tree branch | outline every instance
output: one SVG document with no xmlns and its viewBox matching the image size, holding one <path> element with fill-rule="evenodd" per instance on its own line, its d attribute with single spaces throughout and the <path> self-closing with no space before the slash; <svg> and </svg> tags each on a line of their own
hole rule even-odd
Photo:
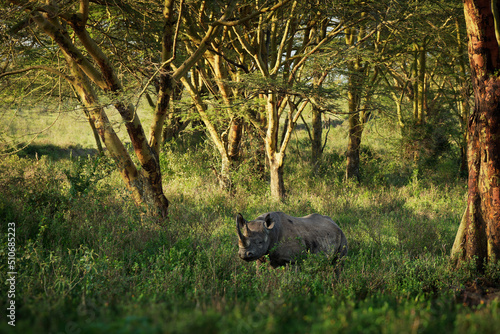
<svg viewBox="0 0 500 334">
<path fill-rule="evenodd" d="M 40 65 L 36 65 L 38 66 L 31 66 L 27 68 L 11 71 L 0 73 L 0 78 L 6 77 L 7 76 L 14 75 L 34 70 L 41 70 L 49 72 L 63 78 L 69 82 L 73 82 L 73 77 L 67 75 L 56 69 L 52 67 Z"/>
<path fill-rule="evenodd" d="M 232 27 L 240 25 L 243 23 L 248 21 L 260 15 L 268 12 L 272 12 L 276 10 L 284 5 L 290 1 L 291 0 L 283 0 L 285 1 L 281 1 L 277 4 L 271 7 L 266 7 L 251 14 L 241 19 L 232 21 L 225 21 L 219 20 L 214 22 L 213 24 L 215 25 L 230 26 Z"/>
<path fill-rule="evenodd" d="M 497 42 L 500 48 L 500 15 L 498 9 L 498 0 L 491 0 L 491 8 L 494 20 L 494 29 Z"/>
</svg>

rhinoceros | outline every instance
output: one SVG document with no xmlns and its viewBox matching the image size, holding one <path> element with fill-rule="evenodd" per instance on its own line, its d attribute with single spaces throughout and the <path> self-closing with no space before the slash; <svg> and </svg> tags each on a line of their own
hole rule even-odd
<svg viewBox="0 0 500 334">
<path fill-rule="evenodd" d="M 240 213 L 236 216 L 237 231 L 239 238 L 239 257 L 246 261 L 254 261 L 259 259 L 259 263 L 265 262 L 264 255 L 269 255 L 270 265 L 274 268 L 290 263 L 294 263 L 304 252 L 317 253 L 322 252 L 333 260 L 341 258 L 347 254 L 347 241 L 345 235 L 336 223 L 329 217 L 314 213 L 300 218 L 290 216 L 282 212 L 270 212 L 261 215 L 251 222 L 247 222 Z"/>
</svg>

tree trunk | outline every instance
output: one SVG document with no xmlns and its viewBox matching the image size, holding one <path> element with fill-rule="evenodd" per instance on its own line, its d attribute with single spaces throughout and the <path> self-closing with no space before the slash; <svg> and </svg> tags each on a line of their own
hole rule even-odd
<svg viewBox="0 0 500 334">
<path fill-rule="evenodd" d="M 351 179 L 356 178 L 359 182 L 360 174 L 360 149 L 362 130 L 362 125 L 360 121 L 359 113 L 356 112 L 349 115 L 349 124 L 348 141 L 347 152 L 346 154 L 347 158 L 346 179 Z"/>
<path fill-rule="evenodd" d="M 233 116 L 234 114 L 232 101 L 234 98 L 233 94 L 237 93 L 237 90 L 232 90 L 227 86 L 226 81 L 231 80 L 227 70 L 223 65 L 222 58 L 219 54 L 215 54 L 206 58 L 211 63 L 211 67 L 222 99 L 228 110 L 230 115 Z M 232 167 L 231 165 L 239 160 L 239 155 L 240 143 L 242 138 L 243 120 L 241 117 L 233 117 L 230 122 L 226 144 L 227 147 L 226 152 L 231 164 L 227 166 L 229 171 Z M 219 53 L 222 53 L 222 50 L 218 50 Z"/>
<path fill-rule="evenodd" d="M 283 177 L 283 165 L 284 155 L 278 151 L 278 141 L 279 121 L 278 110 L 276 100 L 276 92 L 269 92 L 267 95 L 267 102 L 266 106 L 267 116 L 267 130 L 265 140 L 266 152 L 266 156 L 268 160 L 270 171 L 270 185 L 271 195 L 274 199 L 283 200 L 285 196 L 285 191 Z"/>
<path fill-rule="evenodd" d="M 455 25 L 457 32 L 458 58 L 458 64 L 460 69 L 460 73 L 459 77 L 461 82 L 461 103 L 459 104 L 460 116 L 460 127 L 462 135 L 462 139 L 460 142 L 461 158 L 460 171 L 462 175 L 467 175 L 467 148 L 468 134 L 467 123 L 469 116 L 470 111 L 469 100 L 470 92 L 468 80 L 466 80 L 466 64 L 465 60 L 462 56 L 464 52 L 464 46 L 462 41 L 462 37 L 460 31 L 460 27 L 459 20 L 457 17 L 455 20 Z"/>
<path fill-rule="evenodd" d="M 221 169 L 217 176 L 221 188 L 228 190 L 231 186 L 230 169 L 230 160 L 225 146 L 215 126 L 207 114 L 205 104 L 202 100 L 199 92 L 187 78 L 186 76 L 180 77 L 180 79 L 185 88 L 189 93 L 202 120 L 209 134 L 221 157 Z M 190 77 L 193 78 L 194 74 Z"/>
<path fill-rule="evenodd" d="M 228 157 L 231 162 L 235 162 L 239 161 L 240 156 L 239 151 L 240 153 L 240 146 L 242 138 L 243 130 L 243 120 L 239 117 L 235 117 L 231 122 L 228 137 L 227 151 Z"/>
<path fill-rule="evenodd" d="M 283 173 L 283 163 L 278 160 L 282 159 L 273 159 L 269 161 L 270 167 L 270 189 L 272 198 L 280 200 L 285 198 L 285 191 Z"/>
<path fill-rule="evenodd" d="M 155 215 L 157 214 L 161 217 L 166 218 L 168 214 L 168 207 L 169 203 L 163 192 L 162 180 L 159 159 L 153 148 L 149 146 L 143 127 L 133 105 L 119 102 L 115 104 L 115 108 L 117 109 L 124 120 L 127 131 L 136 155 L 142 168 L 142 173 L 144 177 L 144 190 L 150 193 L 152 202 L 156 210 Z"/>
<path fill-rule="evenodd" d="M 312 134 L 311 132 L 312 138 L 311 137 L 312 144 L 312 163 L 316 166 L 322 157 L 322 114 L 318 107 L 312 106 L 311 110 L 312 116 Z"/>
<path fill-rule="evenodd" d="M 361 98 L 361 93 L 364 73 L 364 69 L 361 65 L 361 59 L 359 55 L 354 60 L 350 60 L 347 65 L 348 69 L 348 106 L 349 120 L 348 145 L 346 154 L 347 162 L 346 172 L 345 176 L 346 180 L 355 178 L 358 182 L 360 178 L 360 159 L 359 155 L 360 151 L 361 137 L 363 130 L 363 125 L 359 110 Z M 359 29 L 353 28 L 346 29 L 346 44 L 349 46 L 354 46 L 356 38 L 359 41 L 364 35 L 364 28 L 360 27 Z M 361 16 L 365 16 L 363 12 Z"/>
<path fill-rule="evenodd" d="M 72 85 L 79 96 L 91 119 L 98 133 L 100 138 L 108 150 L 109 154 L 117 164 L 117 168 L 127 188 L 131 193 L 134 200 L 138 204 L 142 203 L 143 193 L 142 181 L 140 180 L 140 176 L 129 154 L 114 130 L 102 106 L 99 105 L 96 94 L 93 89 L 87 77 L 72 58 L 63 52 L 72 76 Z"/>
<path fill-rule="evenodd" d="M 497 74 L 500 69 L 499 46 L 500 34 L 498 34 L 499 20 L 497 3 L 486 0 L 465 0 L 464 4 L 469 43 L 469 56 L 475 100 L 475 105 L 468 123 L 468 167 L 469 173 L 467 206 L 452 249 L 452 256 L 460 262 L 466 260 L 474 260 L 476 268 L 481 272 L 487 263 L 500 259 L 500 154 L 500 88 L 500 79 Z"/>
<path fill-rule="evenodd" d="M 426 43 L 424 38 L 421 46 L 416 46 L 418 55 L 416 65 L 418 69 L 418 83 L 416 86 L 417 89 L 415 97 L 417 100 L 417 115 L 416 124 L 420 125 L 425 123 L 426 113 L 425 107 L 426 103 L 426 86 L 425 82 L 426 76 Z"/>
<path fill-rule="evenodd" d="M 119 101 L 113 104 L 120 114 L 125 123 L 128 134 L 134 148 L 135 153 L 142 168 L 142 173 L 145 178 L 143 185 L 146 192 L 151 194 L 151 201 L 155 208 L 156 214 L 163 218 L 167 217 L 169 204 L 163 192 L 162 181 L 158 155 L 154 148 L 149 145 L 144 129 L 133 105 Z M 117 94 L 122 92 L 122 85 L 110 61 L 91 37 L 85 28 L 86 20 L 79 17 L 72 18 L 71 25 L 82 44 L 99 67 L 101 73 L 100 77 L 100 81 L 104 90 Z M 148 198 L 145 202 L 149 202 Z M 166 100 L 168 104 L 168 97 Z"/>
<path fill-rule="evenodd" d="M 161 175 L 158 159 L 147 142 L 142 125 L 132 105 L 116 101 L 115 106 L 123 119 L 138 159 L 143 168 L 145 179 L 140 178 L 135 167 L 122 143 L 107 129 L 103 128 L 104 134 L 109 136 L 105 139 L 101 133 L 101 138 L 108 148 L 113 148 L 112 156 L 118 161 L 119 169 L 127 185 L 132 191 L 133 197 L 136 203 L 145 203 L 144 190 L 150 190 L 157 213 L 163 218 L 167 217 L 168 207 L 168 201 L 163 193 Z M 66 30 L 59 23 L 57 18 L 34 11 L 32 15 L 34 20 L 41 29 L 57 43 L 63 53 L 72 64 L 77 64 L 80 71 L 87 76 L 98 86 L 107 92 L 116 93 L 121 92 L 122 87 L 111 64 L 98 45 L 94 42 L 85 28 L 88 15 L 88 2 L 83 0 L 79 15 L 73 15 L 69 22 L 82 45 L 99 67 L 99 70 L 90 62 L 74 44 Z M 96 120 L 96 127 L 106 127 L 106 123 L 98 126 Z M 92 101 L 87 101 L 88 105 L 92 105 Z M 97 114 L 96 117 L 104 117 Z M 112 142 L 106 142 L 109 138 Z M 88 99 L 88 95 L 83 98 Z"/>
<path fill-rule="evenodd" d="M 87 109 L 87 107 L 84 107 L 84 112 L 89 122 L 94 138 L 99 155 L 102 156 L 104 155 L 104 152 L 99 134 L 96 128 L 94 120 Z M 80 95 L 80 99 L 81 101 L 81 97 Z"/>
<path fill-rule="evenodd" d="M 149 144 L 158 158 L 159 156 L 160 148 L 160 144 L 163 143 L 162 136 L 163 132 L 162 131 L 168 112 L 170 99 L 173 92 L 173 86 L 170 66 L 163 67 L 168 60 L 172 57 L 174 51 L 173 48 L 174 40 L 173 42 L 174 29 L 173 10 L 174 0 L 165 0 L 164 9 L 165 24 L 163 29 L 162 40 L 162 49 L 161 58 L 162 62 L 159 77 L 159 81 L 160 83 L 154 117 L 151 125 L 149 143 Z"/>
<path fill-rule="evenodd" d="M 360 168 L 360 150 L 361 138 L 363 130 L 363 126 L 359 111 L 360 99 L 361 79 L 362 71 L 360 71 L 359 60 L 355 60 L 349 67 L 348 90 L 348 106 L 349 118 L 348 143 L 346 155 L 347 159 L 346 175 L 346 179 L 355 179 L 359 181 L 360 175 L 359 176 Z"/>
<path fill-rule="evenodd" d="M 160 88 L 158 93 L 157 102 L 155 108 L 154 118 L 153 119 L 150 130 L 149 144 L 152 148 L 156 155 L 159 156 L 160 150 L 160 145 L 164 142 L 162 137 L 163 133 L 163 127 L 168 114 L 169 104 L 173 89 L 173 85 L 170 73 L 168 73 L 167 69 L 161 69 L 159 76 Z"/>
<path fill-rule="evenodd" d="M 415 42 L 414 47 L 414 55 L 412 70 L 412 78 L 413 78 L 411 87 L 412 89 L 413 109 L 413 115 L 414 123 L 416 123 L 418 119 L 419 115 L 419 92 L 418 94 L 419 86 L 418 82 L 419 80 L 418 61 L 419 57 L 418 46 Z"/>
</svg>

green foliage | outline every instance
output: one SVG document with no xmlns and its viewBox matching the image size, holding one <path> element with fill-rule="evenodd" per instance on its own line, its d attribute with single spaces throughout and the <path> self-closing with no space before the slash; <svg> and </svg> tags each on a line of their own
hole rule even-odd
<svg viewBox="0 0 500 334">
<path fill-rule="evenodd" d="M 307 157 L 291 150 L 287 170 L 290 193 L 284 204 L 268 199 L 267 181 L 251 177 L 255 170 L 251 161 L 244 162 L 234 173 L 237 185 L 231 193 L 221 192 L 209 167 L 217 158 L 208 142 L 186 138 L 167 147 L 162 164 L 168 183 L 167 197 L 172 202 L 169 221 L 162 228 L 130 203 L 117 175 L 106 171 L 107 161 L 101 157 L 54 161 L 43 157 L 37 160 L 12 156 L 0 161 L 0 219 L 4 228 L 9 221 L 16 222 L 17 266 L 18 276 L 16 297 L 18 320 L 16 327 L 27 333 L 77 331 L 84 333 L 118 332 L 219 333 L 343 332 L 394 333 L 416 331 L 492 332 L 500 324 L 497 301 L 488 302 L 500 283 L 498 263 L 490 264 L 481 280 L 465 265 L 457 271 L 449 265 L 448 255 L 463 208 L 465 188 L 459 178 L 455 183 L 437 184 L 417 173 L 411 173 L 389 187 L 382 182 L 399 177 L 386 168 L 391 165 L 383 151 L 368 147 L 362 155 L 371 163 L 361 185 L 342 182 L 343 158 L 334 151 L 327 151 L 321 164 L 314 170 Z M 234 216 L 238 211 L 251 218 L 269 210 L 280 210 L 298 216 L 314 212 L 330 215 L 343 229 L 349 241 L 349 257 L 335 267 L 322 255 L 309 255 L 298 265 L 274 269 L 238 259 Z M 2 259 L 6 248 L 6 234 L 2 233 L 0 240 Z M 472 300 L 475 287 L 490 290 Z M 6 262 L 1 262 L 0 270 L 6 271 Z M 291 148 L 302 149 L 299 141 Z"/>
<path fill-rule="evenodd" d="M 70 184 L 70 188 L 69 191 L 70 195 L 75 196 L 90 191 L 90 187 L 95 186 L 98 181 L 110 174 L 114 167 L 112 161 L 108 158 L 102 156 L 94 157 L 89 156 L 85 158 L 78 157 L 75 162 L 71 165 L 72 169 L 63 171 L 67 178 Z"/>
<path fill-rule="evenodd" d="M 347 124 L 341 115 L 323 133 L 329 136 L 321 161 L 311 161 L 306 131 L 296 128 L 285 159 L 286 202 L 270 199 L 260 134 L 246 125 L 241 160 L 231 172 L 232 189 L 223 193 L 217 184 L 220 156 L 204 135 L 199 118 L 186 98 L 172 102 L 181 120 L 191 120 L 190 128 L 164 147 L 160 159 L 166 194 L 171 203 L 168 221 L 161 225 L 132 203 L 107 158 L 67 158 L 73 147 L 54 142 L 50 132 L 45 132 L 36 143 L 17 155 L 0 159 L 0 228 L 16 222 L 17 328 L 22 333 L 132 333 L 309 333 L 496 332 L 500 326 L 498 313 L 499 262 L 489 264 L 481 277 L 466 262 L 459 270 L 450 266 L 448 256 L 465 203 L 465 182 L 458 177 L 458 154 L 462 138 L 457 117 L 467 75 L 454 62 L 466 56 L 457 49 L 454 20 L 462 5 L 443 1 L 337 2 L 299 4 L 297 41 L 318 28 L 306 16 L 312 9 L 326 20 L 325 32 L 333 31 L 339 22 L 376 32 L 367 42 L 346 49 L 344 35 L 334 38 L 308 60 L 291 85 L 282 80 L 288 70 L 280 68 L 275 78 L 260 78 L 255 64 L 236 55 L 232 33 L 217 36 L 210 48 L 227 43 L 221 52 L 225 58 L 248 69 L 251 73 L 226 83 L 246 98 L 233 97 L 231 115 L 210 82 L 210 94 L 200 86 L 209 119 L 223 132 L 230 117 L 239 116 L 248 122 L 263 113 L 263 101 L 254 94 L 271 90 L 296 96 L 314 97 L 328 113 L 345 110 L 346 63 L 358 58 L 380 76 L 365 93 L 374 97 L 368 106 L 371 116 L 364 129 L 361 151 L 361 183 L 344 182 Z M 308 255 L 300 264 L 276 269 L 245 262 L 238 259 L 234 217 L 238 211 L 250 218 L 274 209 L 298 216 L 316 212 L 331 216 L 341 227 L 349 240 L 349 257 L 336 266 L 320 255 Z M 114 65 L 124 87 L 122 95 L 99 95 L 103 106 L 117 99 L 136 103 L 136 93 L 158 68 L 163 21 L 160 7 L 143 2 L 125 1 L 118 7 L 93 4 L 87 31 Z M 0 89 L 6 138 L 19 138 L 52 127 L 54 116 L 44 115 L 55 99 L 67 112 L 76 106 L 71 90 L 57 77 L 39 71 L 4 78 Z M 2 41 L 10 41 L 2 54 L 16 66 L 47 65 L 61 68 L 61 54 L 47 36 L 22 29 L 13 34 L 8 28 L 25 24 L 28 13 L 5 6 L 6 28 L 0 31 Z M 412 110 L 416 77 L 410 72 L 414 44 L 427 44 L 427 121 L 417 127 Z M 222 2 L 208 2 L 206 6 L 190 2 L 183 6 L 184 18 L 193 19 L 189 34 L 204 35 L 202 22 L 211 22 L 220 15 Z M 259 33 L 253 40 L 269 42 L 270 23 L 284 29 L 288 7 L 256 31 L 258 16 L 237 27 L 244 34 Z M 72 118 L 65 127 L 73 144 L 83 142 L 77 123 Z M 404 129 L 401 134 L 391 93 L 400 92 Z M 299 43 L 288 51 L 293 58 L 282 63 L 294 67 L 307 48 L 299 50 Z M 330 71 L 322 87 L 312 88 L 311 80 L 324 71 Z M 5 259 L 8 234 L 0 232 L 0 258 Z M 247 16 L 247 9 L 241 3 L 231 20 Z M 179 46 L 175 60 L 179 65 L 187 55 Z M 2 320 L 0 333 L 12 329 Z M 182 43 L 187 36 L 182 29 L 177 42 Z M 7 272 L 6 261 L 1 261 L 0 271 Z M 357 22 L 362 11 L 368 20 Z M 75 6 L 68 3 L 68 14 Z"/>
</svg>

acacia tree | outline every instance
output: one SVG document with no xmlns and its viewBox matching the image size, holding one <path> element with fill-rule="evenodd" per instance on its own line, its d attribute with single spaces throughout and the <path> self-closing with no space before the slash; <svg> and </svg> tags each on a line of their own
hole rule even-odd
<svg viewBox="0 0 500 334">
<path fill-rule="evenodd" d="M 315 38 L 316 27 L 320 14 L 312 10 L 310 5 L 302 5 L 297 1 L 288 1 L 264 2 L 242 1 L 237 3 L 237 20 L 225 22 L 223 32 L 212 40 L 207 50 L 190 75 L 180 79 L 182 83 L 190 95 L 211 139 L 221 156 L 222 166 L 220 174 L 221 184 L 226 187 L 230 185 L 229 170 L 233 160 L 237 159 L 237 153 L 244 119 L 253 124 L 263 139 L 270 175 L 271 193 L 277 200 L 284 197 L 283 167 L 286 148 L 289 142 L 293 128 L 309 99 L 304 92 L 293 90 L 296 84 L 303 84 L 301 74 L 306 64 L 306 60 L 323 44 L 341 31 L 342 24 L 338 24 L 327 34 L 325 24 L 322 38 Z M 202 1 L 190 3 L 191 7 L 197 6 L 197 14 L 186 17 L 186 29 L 183 33 L 189 38 L 185 43 L 188 51 L 200 44 L 199 36 L 206 28 L 203 18 L 210 15 L 210 10 L 217 9 L 218 5 Z M 219 111 L 214 115 L 210 115 L 207 104 L 200 96 L 200 92 L 204 88 L 212 98 L 212 110 Z M 261 113 L 255 111 L 249 100 L 258 96 L 262 98 Z M 284 129 L 280 138 L 280 121 L 285 118 Z"/>
<path fill-rule="evenodd" d="M 306 84 L 313 81 L 312 77 L 305 75 L 308 60 L 331 40 L 342 33 L 345 27 L 345 20 L 330 20 L 326 22 L 319 19 L 321 6 L 317 3 L 302 4 L 298 1 L 284 1 L 284 6 L 266 16 L 262 16 L 251 25 L 249 30 L 241 26 L 233 26 L 231 32 L 235 37 L 235 49 L 248 55 L 252 61 L 252 68 L 256 69 L 252 75 L 244 78 L 247 89 L 253 89 L 263 99 L 264 123 L 255 119 L 251 120 L 256 127 L 264 142 L 267 163 L 269 167 L 271 196 L 279 200 L 285 198 L 285 192 L 283 171 L 287 147 L 296 123 L 305 107 L 308 103 L 313 102 L 315 93 Z M 285 120 L 281 137 L 279 134 L 281 118 Z M 322 79 L 318 77 L 317 86 Z M 320 31 L 328 31 L 322 35 Z"/>
<path fill-rule="evenodd" d="M 229 189 L 232 183 L 230 171 L 238 160 L 243 128 L 242 108 L 238 107 L 244 98 L 244 89 L 239 88 L 238 84 L 241 80 L 241 74 L 249 72 L 248 56 L 235 41 L 237 39 L 233 32 L 234 27 L 238 27 L 244 31 L 252 30 L 252 24 L 264 16 L 268 17 L 289 1 L 255 3 L 251 1 L 238 1 L 233 4 L 237 12 L 235 21 L 217 22 L 223 26 L 220 33 L 207 43 L 207 47 L 201 58 L 189 73 L 179 79 L 191 98 L 198 115 L 204 125 L 208 135 L 219 154 L 221 161 L 221 168 L 216 172 L 222 188 Z M 222 3 L 208 3 L 204 1 L 195 1 L 188 4 L 192 14 L 183 16 L 184 27 L 181 34 L 186 37 L 182 42 L 189 54 L 203 43 L 201 37 L 210 26 L 206 24 L 213 17 L 223 11 L 226 5 Z"/>
<path fill-rule="evenodd" d="M 144 184 L 136 167 L 124 146 L 115 133 L 90 81 L 100 88 L 108 92 L 118 93 L 122 88 L 122 83 L 118 80 L 115 70 L 106 56 L 91 37 L 85 27 L 89 16 L 89 2 L 82 1 L 79 8 L 72 13 L 66 7 L 64 11 L 55 4 L 32 3 L 17 1 L 10 1 L 15 5 L 14 9 L 24 9 L 30 12 L 24 20 L 24 25 L 34 28 L 31 22 L 37 27 L 39 32 L 45 35 L 59 47 L 67 64 L 68 74 L 58 71 L 49 65 L 42 69 L 61 75 L 67 79 L 74 88 L 90 115 L 91 119 L 110 155 L 115 161 L 122 177 L 134 200 L 139 203 L 143 202 L 144 192 Z M 139 120 L 129 106 L 118 100 L 115 105 L 125 119 L 130 136 L 145 166 L 149 167 L 150 181 L 157 180 L 154 163 L 147 162 L 153 157 L 140 142 L 146 138 Z M 84 48 L 98 65 L 96 66 L 83 54 L 81 49 L 77 47 L 70 35 L 68 27 L 72 27 L 72 32 L 78 37 Z M 162 215 L 166 215 L 168 203 L 165 197 L 158 196 L 158 206 Z M 160 184 L 156 186 L 158 191 L 162 194 L 160 177 Z M 7 72 L 2 75 L 13 74 L 20 70 Z M 31 67 L 23 70 L 37 69 Z M 43 48 L 43 44 L 38 47 Z"/>
<path fill-rule="evenodd" d="M 364 112 L 361 108 L 362 93 L 366 79 L 369 74 L 370 68 L 369 63 L 363 61 L 360 55 L 356 55 L 347 61 L 347 71 L 348 83 L 347 87 L 348 115 L 349 128 L 348 135 L 348 144 L 346 154 L 347 161 L 346 168 L 346 179 L 356 178 L 359 182 L 360 172 L 360 150 L 361 140 L 365 119 Z M 345 34 L 346 44 L 351 47 L 360 42 L 365 36 L 365 23 L 361 23 L 360 27 L 354 27 L 347 29 Z M 360 12 L 361 17 L 365 17 L 365 12 Z M 358 44 L 357 48 L 362 47 Z"/>
<path fill-rule="evenodd" d="M 487 263 L 500 260 L 500 157 L 499 153 L 500 147 L 500 9 L 498 1 L 492 0 L 464 0 L 464 9 L 468 38 L 468 49 L 475 105 L 468 121 L 468 169 L 469 173 L 467 206 L 458 230 L 451 254 L 458 262 L 474 259 L 477 270 L 482 270 Z"/>
<path fill-rule="evenodd" d="M 365 125 L 369 118 L 374 88 L 379 79 L 380 54 L 383 53 L 381 45 L 382 31 L 387 32 L 387 26 L 393 25 L 406 17 L 400 13 L 400 17 L 390 18 L 393 14 L 392 1 L 377 3 L 355 2 L 353 6 L 346 6 L 346 11 L 342 14 L 351 24 L 346 27 L 344 35 L 345 41 L 345 47 L 336 46 L 340 51 L 334 59 L 344 58 L 336 61 L 344 68 L 347 84 L 346 90 L 347 100 L 348 128 L 348 142 L 346 152 L 346 166 L 345 179 L 360 179 L 360 152 L 363 132 Z"/>
<path fill-rule="evenodd" d="M 151 202 L 161 217 L 166 217 L 168 210 L 168 201 L 164 195 L 159 160 L 159 149 L 163 124 L 167 113 L 170 96 L 172 92 L 172 81 L 181 78 L 201 56 L 206 49 L 207 43 L 222 25 L 218 23 L 211 24 L 197 49 L 172 73 L 168 66 L 174 59 L 173 40 L 174 0 L 167 0 L 164 4 L 163 17 L 155 17 L 158 22 L 165 22 L 163 30 L 150 32 L 161 34 L 160 63 L 156 73 L 160 72 L 158 98 L 149 141 L 136 111 L 136 106 L 122 94 L 126 91 L 125 86 L 127 74 L 134 76 L 136 71 L 124 73 L 119 71 L 127 66 L 119 54 L 126 53 L 132 60 L 138 53 L 133 48 L 142 43 L 145 35 L 128 35 L 132 40 L 126 40 L 124 47 L 107 52 L 104 46 L 108 43 L 97 43 L 95 38 L 102 36 L 108 37 L 113 25 L 105 24 L 107 31 L 101 31 L 98 23 L 89 24 L 103 8 L 115 19 L 123 15 L 128 19 L 141 16 L 137 12 L 143 12 L 154 17 L 155 13 L 148 12 L 148 4 L 141 4 L 145 7 L 135 7 L 137 3 L 124 1 L 99 4 L 95 4 L 85 0 L 70 4 L 47 1 L 39 2 L 10 0 L 13 11 L 25 10 L 26 14 L 21 23 L 15 25 L 24 28 L 36 29 L 37 33 L 48 37 L 66 59 L 68 74 L 58 71 L 67 76 L 87 108 L 98 132 L 111 157 L 115 160 L 123 180 L 137 203 Z M 136 166 L 114 131 L 92 85 L 98 89 L 104 97 L 109 99 L 122 118 L 141 169 Z M 113 46 L 124 39 L 115 36 L 106 40 Z M 224 21 L 231 11 L 231 5 L 220 17 L 220 22 Z M 149 40 L 154 40 L 154 36 L 149 35 Z M 124 30 L 132 28 L 124 25 Z M 139 75 L 139 83 L 144 80 Z M 122 30 L 114 33 L 125 33 Z M 42 43 L 39 48 L 46 47 Z M 132 50 L 128 53 L 128 45 Z"/>
<path fill-rule="evenodd" d="M 327 109 L 311 92 L 306 94 L 310 103 L 311 121 L 311 130 L 303 119 L 311 144 L 311 160 L 315 169 L 318 167 L 318 163 L 321 161 L 324 147 L 323 140 L 323 115 Z M 313 9 L 317 10 L 311 13 L 311 19 L 306 23 L 303 35 L 305 41 L 313 40 L 308 49 L 312 50 L 316 44 L 324 40 L 330 28 L 333 15 L 329 11 L 327 7 L 321 7 L 321 1 L 317 1 Z M 325 81 L 332 68 L 332 63 L 321 54 L 323 50 L 319 50 L 319 52 L 308 61 L 306 69 L 303 73 L 309 72 L 309 75 L 303 75 L 303 81 L 308 81 L 312 82 L 313 91 L 318 91 L 322 88 Z M 290 74 L 290 63 L 287 63 L 286 73 Z"/>
<path fill-rule="evenodd" d="M 210 139 L 214 144 L 221 158 L 221 167 L 217 174 L 221 188 L 228 190 L 232 185 L 230 173 L 233 165 L 238 159 L 243 124 L 237 114 L 233 104 L 239 93 L 237 89 L 232 89 L 228 86 L 227 81 L 238 81 L 238 70 L 245 66 L 244 61 L 240 59 L 240 65 L 235 68 L 228 63 L 237 64 L 230 60 L 230 50 L 228 50 L 228 27 L 224 26 L 219 35 L 214 37 L 200 60 L 188 76 L 184 76 L 180 80 L 185 89 L 190 96 L 201 120 L 204 124 Z M 205 22 L 209 21 L 209 17 L 213 16 L 224 9 L 216 3 L 208 4 L 203 1 L 191 3 L 192 12 L 197 14 L 183 17 L 185 28 L 182 33 L 187 37 L 184 42 L 187 51 L 190 52 L 200 45 L 201 36 L 207 28 Z M 249 15 L 259 15 L 271 9 L 267 6 L 256 10 L 252 13 L 243 13 Z M 209 106 L 201 95 L 203 91 L 207 91 L 213 101 Z M 239 1 L 237 5 L 240 14 L 242 7 L 246 7 Z M 230 24 L 239 24 L 237 21 Z"/>
<path fill-rule="evenodd" d="M 447 145 L 450 135 L 443 127 L 454 126 L 453 122 L 460 121 L 460 110 L 465 114 L 467 97 L 460 93 L 467 84 L 461 64 L 466 53 L 462 53 L 460 35 L 466 26 L 459 24 L 461 9 L 458 4 L 442 1 L 390 1 L 394 8 L 386 12 L 393 18 L 377 32 L 377 38 L 373 46 L 375 53 L 371 58 L 378 70 L 381 85 L 378 85 L 380 96 L 386 94 L 391 97 L 395 105 L 394 109 L 385 109 L 380 112 L 392 114 L 398 122 L 404 144 L 404 152 L 417 163 L 427 163 L 429 159 L 419 159 L 435 157 Z M 396 20 L 397 15 L 402 16 L 402 21 Z"/>
</svg>

